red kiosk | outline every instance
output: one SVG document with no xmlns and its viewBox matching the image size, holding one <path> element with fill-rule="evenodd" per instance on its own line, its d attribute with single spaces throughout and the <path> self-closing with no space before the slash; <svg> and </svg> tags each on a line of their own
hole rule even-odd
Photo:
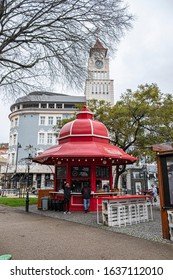
<svg viewBox="0 0 173 280">
<path fill-rule="evenodd" d="M 55 167 L 54 191 L 50 190 L 45 191 L 39 190 L 38 208 L 41 208 L 41 197 L 47 195 L 55 199 L 62 199 L 63 197 L 62 185 L 65 180 L 69 182 L 72 188 L 71 207 L 71 211 L 83 211 L 83 202 L 81 192 L 82 187 L 87 184 L 91 186 L 91 192 L 90 211 L 96 211 L 98 196 L 107 196 L 116 195 L 112 187 L 113 183 L 112 166 L 126 164 L 132 164 L 137 159 L 129 155 L 119 148 L 110 144 L 108 133 L 107 129 L 104 124 L 93 119 L 93 114 L 85 105 L 82 110 L 77 115 L 76 119 L 64 125 L 61 130 L 59 136 L 59 144 L 48 149 L 34 159 L 33 161 L 41 164 L 54 165 Z"/>
</svg>

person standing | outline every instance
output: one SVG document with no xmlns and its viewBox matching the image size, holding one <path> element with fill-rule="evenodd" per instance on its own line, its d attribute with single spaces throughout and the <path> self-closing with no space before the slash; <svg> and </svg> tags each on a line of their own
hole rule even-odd
<svg viewBox="0 0 173 280">
<path fill-rule="evenodd" d="M 69 212 L 70 206 L 71 190 L 70 185 L 67 181 L 66 183 L 63 187 L 64 191 L 64 214 L 71 214 L 70 210 Z"/>
<path fill-rule="evenodd" d="M 90 186 L 86 185 L 85 184 L 81 191 L 84 203 L 84 212 L 87 213 L 90 205 L 90 198 L 91 190 Z"/>
<path fill-rule="evenodd" d="M 157 188 L 153 183 L 152 185 L 152 189 L 153 199 L 154 203 L 157 203 L 157 197 L 158 195 Z"/>
</svg>

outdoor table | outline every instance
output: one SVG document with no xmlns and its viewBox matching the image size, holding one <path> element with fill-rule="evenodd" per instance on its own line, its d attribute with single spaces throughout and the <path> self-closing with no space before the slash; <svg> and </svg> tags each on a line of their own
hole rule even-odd
<svg viewBox="0 0 173 280">
<path fill-rule="evenodd" d="M 105 206 L 105 209 L 103 209 L 103 206 L 104 204 L 118 206 L 125 206 L 132 205 L 136 204 L 137 205 L 145 203 L 147 199 L 151 198 L 151 196 L 147 195 L 125 195 L 121 196 L 112 196 L 108 197 L 104 196 L 100 197 L 97 198 L 97 223 L 100 224 L 99 219 L 99 207 L 102 207 L 102 215 L 104 210 L 105 211 L 106 214 L 104 215 L 108 215 L 107 214 L 106 208 L 108 208 L 108 206 Z M 151 214 L 151 219 L 153 219 L 152 210 L 151 206 L 150 208 Z"/>
</svg>

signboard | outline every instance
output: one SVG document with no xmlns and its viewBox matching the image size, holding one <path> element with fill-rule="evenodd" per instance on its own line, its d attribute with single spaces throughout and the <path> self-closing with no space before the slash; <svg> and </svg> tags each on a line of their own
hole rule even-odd
<svg viewBox="0 0 173 280">
<path fill-rule="evenodd" d="M 78 167 L 73 166 L 71 170 L 71 174 L 72 178 L 78 178 L 76 177 L 80 178 L 83 178 L 90 177 L 90 167 L 88 166 L 76 166 Z"/>
<path fill-rule="evenodd" d="M 161 156 L 161 162 L 163 178 L 164 192 L 164 206 L 167 207 L 173 207 L 173 156 Z"/>
<path fill-rule="evenodd" d="M 57 178 L 66 178 L 66 170 L 67 170 L 66 166 L 57 166 L 57 170 L 56 175 Z"/>
<path fill-rule="evenodd" d="M 108 166 L 96 166 L 96 178 L 102 178 L 109 179 L 110 177 L 110 167 Z"/>
</svg>

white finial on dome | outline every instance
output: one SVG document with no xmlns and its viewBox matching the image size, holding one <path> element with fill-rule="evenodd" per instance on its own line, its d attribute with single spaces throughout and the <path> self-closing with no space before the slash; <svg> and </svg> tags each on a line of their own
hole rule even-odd
<svg viewBox="0 0 173 280">
<path fill-rule="evenodd" d="M 84 105 L 81 111 L 77 113 L 77 117 L 75 118 L 80 119 L 93 119 L 93 113 L 88 109 L 86 105 Z"/>
</svg>

